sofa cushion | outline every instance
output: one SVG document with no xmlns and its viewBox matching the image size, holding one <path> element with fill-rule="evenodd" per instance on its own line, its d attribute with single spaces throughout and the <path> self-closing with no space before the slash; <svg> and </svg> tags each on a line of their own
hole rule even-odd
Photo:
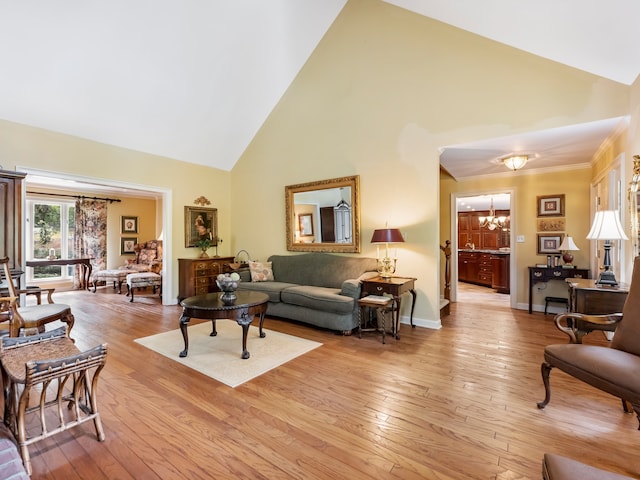
<svg viewBox="0 0 640 480">
<path fill-rule="evenodd" d="M 340 289 L 302 285 L 300 286 L 294 286 L 284 289 L 281 293 L 281 297 L 282 301 L 292 305 L 295 305 L 323 311 L 341 314 L 352 312 L 354 308 L 354 299 L 340 294 Z"/>
<path fill-rule="evenodd" d="M 280 282 L 240 282 L 238 285 L 238 290 L 256 291 L 267 294 L 271 303 L 277 303 L 281 301 L 281 291 L 285 289 L 297 285 Z"/>
<path fill-rule="evenodd" d="M 249 263 L 250 274 L 252 282 L 258 282 L 273 281 L 274 277 L 272 269 L 272 262 L 253 262 L 253 261 Z"/>
</svg>

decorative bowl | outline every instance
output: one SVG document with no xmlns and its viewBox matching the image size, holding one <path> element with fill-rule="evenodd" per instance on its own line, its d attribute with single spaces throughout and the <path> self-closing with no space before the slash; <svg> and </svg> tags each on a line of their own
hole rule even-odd
<svg viewBox="0 0 640 480">
<path fill-rule="evenodd" d="M 231 304 L 235 301 L 236 297 L 235 290 L 237 289 L 240 282 L 240 276 L 234 272 L 230 274 L 219 274 L 216 279 L 216 283 L 218 287 L 223 293 L 220 299 L 226 304 Z"/>
</svg>

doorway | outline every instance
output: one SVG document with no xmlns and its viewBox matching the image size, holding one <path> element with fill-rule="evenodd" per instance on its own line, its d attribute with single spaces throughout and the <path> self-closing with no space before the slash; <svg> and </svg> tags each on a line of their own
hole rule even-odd
<svg viewBox="0 0 640 480">
<path fill-rule="evenodd" d="M 176 305 L 177 291 L 171 280 L 173 267 L 171 262 L 172 254 L 172 213 L 171 209 L 172 201 L 172 193 L 170 189 L 146 185 L 135 184 L 101 178 L 76 176 L 66 173 L 62 174 L 58 172 L 40 170 L 27 167 L 17 166 L 17 170 L 28 174 L 25 180 L 25 191 L 29 184 L 29 176 L 51 180 L 60 184 L 67 183 L 76 184 L 78 189 L 82 186 L 89 186 L 97 188 L 101 193 L 117 195 L 126 191 L 132 194 L 137 194 L 144 197 L 155 196 L 161 204 L 161 212 L 158 212 L 162 220 L 163 260 L 162 269 L 163 273 L 162 300 L 163 305 Z M 64 189 L 73 192 L 73 186 L 71 185 Z M 22 227 L 25 232 L 24 222 Z"/>
<path fill-rule="evenodd" d="M 451 271 L 451 299 L 455 302 L 484 303 L 489 302 L 511 308 L 515 308 L 516 296 L 510 294 L 515 292 L 515 219 L 513 215 L 515 194 L 511 189 L 477 192 L 460 192 L 452 194 L 451 223 L 452 260 Z"/>
</svg>

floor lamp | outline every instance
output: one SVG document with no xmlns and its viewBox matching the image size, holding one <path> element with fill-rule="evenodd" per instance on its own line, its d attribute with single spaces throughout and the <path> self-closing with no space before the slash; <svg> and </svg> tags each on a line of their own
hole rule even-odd
<svg viewBox="0 0 640 480">
<path fill-rule="evenodd" d="M 597 285 L 616 286 L 618 283 L 611 268 L 610 252 L 612 240 L 629 240 L 626 235 L 620 222 L 618 212 L 614 210 L 604 210 L 596 212 L 592 226 L 586 238 L 590 240 L 604 240 L 604 269 L 601 273 L 596 283 Z"/>
</svg>

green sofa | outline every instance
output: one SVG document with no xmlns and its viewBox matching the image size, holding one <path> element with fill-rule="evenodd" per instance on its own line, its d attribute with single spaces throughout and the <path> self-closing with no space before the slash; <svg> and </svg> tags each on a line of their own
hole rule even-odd
<svg viewBox="0 0 640 480">
<path fill-rule="evenodd" d="M 272 263 L 274 281 L 251 282 L 250 271 L 241 272 L 241 282 L 238 289 L 262 292 L 270 296 L 266 314 L 311 324 L 319 327 L 350 334 L 358 325 L 357 300 L 360 296 L 361 288 L 360 279 L 376 276 L 377 261 L 373 258 L 351 257 L 321 253 L 312 253 L 297 255 L 272 255 L 267 261 Z"/>
</svg>

